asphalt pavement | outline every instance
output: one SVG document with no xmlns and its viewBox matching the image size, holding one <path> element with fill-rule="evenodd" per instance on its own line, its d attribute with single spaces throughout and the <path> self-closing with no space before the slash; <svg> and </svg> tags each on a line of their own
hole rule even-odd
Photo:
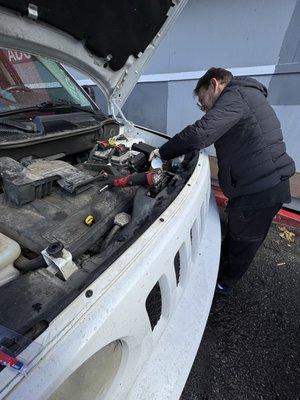
<svg viewBox="0 0 300 400">
<path fill-rule="evenodd" d="M 293 242 L 280 237 L 278 227 L 274 224 L 270 230 L 268 236 L 258 252 L 251 266 L 230 297 L 226 298 L 215 295 L 207 326 L 197 356 L 180 400 L 271 400 L 275 399 L 290 400 L 300 399 L 299 334 L 299 310 L 300 292 L 299 288 L 300 254 L 300 231 L 293 231 L 296 235 Z"/>
</svg>

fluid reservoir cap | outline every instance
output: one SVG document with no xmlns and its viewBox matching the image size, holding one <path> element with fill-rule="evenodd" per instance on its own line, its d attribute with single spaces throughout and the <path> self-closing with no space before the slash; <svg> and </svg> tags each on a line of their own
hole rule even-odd
<svg viewBox="0 0 300 400">
<path fill-rule="evenodd" d="M 161 169 L 163 164 L 161 158 L 158 157 L 154 157 L 151 162 L 151 168 L 152 170 Z"/>
<path fill-rule="evenodd" d="M 64 248 L 63 244 L 60 242 L 56 242 L 49 244 L 46 250 L 49 255 L 56 258 L 62 257 L 62 252 Z"/>
<path fill-rule="evenodd" d="M 85 219 L 84 222 L 87 226 L 91 226 L 94 222 L 94 217 L 92 215 L 88 215 Z"/>
</svg>

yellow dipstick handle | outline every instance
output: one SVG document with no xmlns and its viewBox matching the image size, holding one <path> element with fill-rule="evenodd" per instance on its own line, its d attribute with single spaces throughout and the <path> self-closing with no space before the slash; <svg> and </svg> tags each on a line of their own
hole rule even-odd
<svg viewBox="0 0 300 400">
<path fill-rule="evenodd" d="M 94 217 L 92 215 L 88 215 L 85 219 L 84 222 L 87 226 L 91 226 L 92 225 L 94 221 Z"/>
</svg>

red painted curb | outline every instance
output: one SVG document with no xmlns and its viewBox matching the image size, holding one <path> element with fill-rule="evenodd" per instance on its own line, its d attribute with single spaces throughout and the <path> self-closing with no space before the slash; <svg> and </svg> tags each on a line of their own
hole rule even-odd
<svg viewBox="0 0 300 400">
<path fill-rule="evenodd" d="M 291 227 L 295 228 L 300 229 L 300 216 L 298 213 L 282 209 L 281 209 L 274 218 L 273 221 L 275 223 L 282 224 Z M 228 198 L 225 196 L 220 188 L 215 186 L 212 186 L 213 192 L 215 196 L 216 201 L 219 208 L 225 208 L 228 201 Z"/>
</svg>

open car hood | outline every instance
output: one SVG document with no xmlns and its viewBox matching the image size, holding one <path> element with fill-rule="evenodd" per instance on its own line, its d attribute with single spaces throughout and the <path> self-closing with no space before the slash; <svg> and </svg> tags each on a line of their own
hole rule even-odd
<svg viewBox="0 0 300 400">
<path fill-rule="evenodd" d="M 138 80 L 142 69 L 149 59 L 188 0 L 80 0 L 49 1 L 45 0 L 33 0 L 33 4 L 23 0 L 0 0 L 0 47 L 10 48 L 48 57 L 76 68 L 87 74 L 99 85 L 106 96 L 113 111 L 117 111 L 122 106 Z"/>
</svg>

